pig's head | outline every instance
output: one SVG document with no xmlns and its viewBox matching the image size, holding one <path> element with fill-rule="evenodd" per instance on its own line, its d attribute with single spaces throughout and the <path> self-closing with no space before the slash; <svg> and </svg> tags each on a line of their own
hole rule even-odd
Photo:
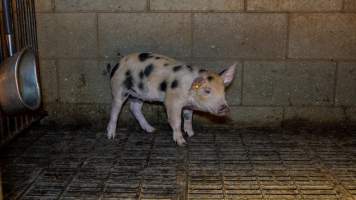
<svg viewBox="0 0 356 200">
<path fill-rule="evenodd" d="M 190 89 L 191 99 L 192 97 L 192 103 L 195 109 L 208 112 L 219 116 L 223 116 L 227 114 L 230 110 L 225 98 L 225 87 L 229 86 L 234 78 L 236 63 L 228 68 L 219 73 L 208 71 L 204 71 L 200 73 L 198 77 L 194 80 Z"/>
</svg>

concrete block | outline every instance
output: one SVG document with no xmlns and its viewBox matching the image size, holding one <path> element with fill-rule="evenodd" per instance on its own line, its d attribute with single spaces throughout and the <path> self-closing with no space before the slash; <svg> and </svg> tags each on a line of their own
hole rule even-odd
<svg viewBox="0 0 356 200">
<path fill-rule="evenodd" d="M 83 11 L 142 11 L 146 9 L 147 5 L 146 6 L 147 2 L 146 0 L 107 0 L 103 1 L 93 0 L 56 0 L 56 11 L 66 12 Z"/>
<path fill-rule="evenodd" d="M 285 109 L 285 116 L 284 120 L 288 120 L 286 121 L 293 120 L 299 121 L 301 120 L 313 123 L 337 123 L 345 121 L 346 117 L 342 108 L 334 107 L 288 107 L 286 108 Z"/>
<path fill-rule="evenodd" d="M 347 11 L 356 11 L 356 1 L 354 0 L 344 0 L 344 9 Z"/>
<path fill-rule="evenodd" d="M 281 58 L 285 57 L 287 29 L 287 18 L 285 14 L 280 14 L 232 13 L 202 13 L 200 14 L 194 14 L 193 47 L 193 56 L 198 57 L 229 58 Z"/>
<path fill-rule="evenodd" d="M 113 14 L 105 13 L 99 15 L 99 37 L 100 55 L 105 58 L 108 57 L 115 57 L 118 52 L 125 54 L 136 52 L 152 52 L 164 54 L 169 56 L 186 57 L 190 55 L 191 43 L 191 21 L 190 14 L 178 13 L 125 13 Z"/>
<path fill-rule="evenodd" d="M 202 69 L 206 69 L 214 71 L 218 73 L 232 65 L 232 64 L 237 63 L 237 66 L 235 74 L 235 78 L 232 83 L 227 89 L 226 87 L 226 99 L 229 105 L 234 106 L 240 105 L 241 103 L 241 92 L 242 72 L 242 66 L 241 62 L 233 61 L 234 60 L 228 61 L 223 61 L 219 60 L 215 61 L 197 60 L 193 60 L 189 62 L 187 62 Z"/>
<path fill-rule="evenodd" d="M 59 126 L 73 126 L 91 128 L 100 129 L 105 135 L 106 127 L 109 121 L 111 108 L 111 104 L 82 103 L 49 103 L 45 104 L 44 108 L 48 113 L 48 117 L 43 121 L 41 121 L 45 124 L 53 124 Z M 133 117 L 129 110 L 128 101 L 124 106 L 120 114 L 118 124 L 118 128 L 140 128 L 139 124 Z M 157 105 L 148 104 L 144 104 L 143 109 L 143 113 L 148 122 L 152 125 L 156 126 L 158 122 L 158 118 Z"/>
<path fill-rule="evenodd" d="M 280 124 L 283 118 L 283 108 L 279 107 L 245 107 L 241 106 L 243 107 L 233 107 L 231 111 L 231 116 L 232 122 L 229 123 L 234 126 L 270 126 L 272 127 L 276 126 L 280 126 Z"/>
<path fill-rule="evenodd" d="M 251 61 L 244 64 L 243 101 L 243 105 L 333 105 L 333 98 L 335 69 L 336 67 L 334 63 L 328 62 L 263 62 Z"/>
<path fill-rule="evenodd" d="M 356 56 L 356 39 L 355 35 L 356 29 L 356 14 L 293 14 L 290 16 L 289 45 L 289 57 L 294 58 L 314 58 L 337 59 L 354 59 Z"/>
<path fill-rule="evenodd" d="M 109 104 L 86 104 L 56 103 L 52 103 L 50 104 L 46 104 L 44 108 L 48 113 L 48 116 L 43 123 L 51 124 L 59 126 L 59 127 L 64 126 L 69 126 L 80 127 L 93 128 L 97 129 L 102 130 L 102 134 L 105 134 L 106 126 L 108 122 L 110 113 L 110 108 Z"/>
<path fill-rule="evenodd" d="M 51 12 L 53 8 L 52 1 L 53 0 L 35 0 L 35 4 L 36 12 Z"/>
<path fill-rule="evenodd" d="M 60 101 L 63 103 L 111 103 L 111 97 L 110 80 L 105 71 L 105 65 L 98 65 L 98 61 L 94 60 L 81 60 L 75 59 L 65 60 L 63 59 L 58 61 L 59 85 L 59 89 Z"/>
<path fill-rule="evenodd" d="M 274 11 L 278 12 L 301 11 L 338 11 L 342 9 L 342 0 L 311 0 L 313 1 L 307 0 L 247 0 L 247 10 L 250 11 Z"/>
<path fill-rule="evenodd" d="M 43 101 L 46 105 L 46 103 L 54 102 L 58 100 L 58 89 L 57 72 L 57 68 L 54 60 L 42 60 L 44 59 L 40 60 L 40 77 L 41 89 Z"/>
<path fill-rule="evenodd" d="M 71 58 L 86 57 L 84 58 L 93 57 L 97 57 L 97 35 L 96 18 L 95 14 L 85 13 L 79 13 L 75 14 L 37 14 L 38 39 L 40 56 L 46 58 Z"/>
<path fill-rule="evenodd" d="M 151 10 L 170 11 L 239 11 L 244 9 L 244 1 L 242 0 L 212 0 L 214 1 L 208 0 L 193 0 L 195 1 L 189 0 L 151 0 L 150 3 L 150 8 Z"/>
<path fill-rule="evenodd" d="M 338 75 L 337 79 L 336 94 L 335 102 L 337 105 L 352 106 L 356 106 L 356 63 L 340 63 L 338 67 Z"/>
</svg>

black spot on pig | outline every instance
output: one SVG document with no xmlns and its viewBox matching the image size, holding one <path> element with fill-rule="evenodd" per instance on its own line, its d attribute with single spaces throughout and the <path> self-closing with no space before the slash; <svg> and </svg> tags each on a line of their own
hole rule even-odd
<svg viewBox="0 0 356 200">
<path fill-rule="evenodd" d="M 144 78 L 144 73 L 142 69 L 139 73 L 139 78 L 142 79 Z"/>
<path fill-rule="evenodd" d="M 214 78 L 215 77 L 209 76 L 207 78 L 210 83 Z"/>
<path fill-rule="evenodd" d="M 182 68 L 182 66 L 178 65 L 180 66 L 177 66 L 173 67 L 173 71 L 176 72 L 180 71 Z"/>
<path fill-rule="evenodd" d="M 129 73 L 126 72 L 127 77 L 126 75 L 126 77 L 123 83 L 126 89 L 128 89 L 128 90 L 132 88 L 134 84 L 134 81 L 131 75 L 129 75 L 131 74 L 127 75 Z M 129 70 L 128 72 L 130 72 Z"/>
<path fill-rule="evenodd" d="M 131 76 L 131 71 L 129 70 L 127 70 L 125 74 L 127 76 Z"/>
<path fill-rule="evenodd" d="M 167 87 L 167 83 L 168 82 L 164 81 L 160 83 L 160 89 L 159 87 L 160 91 L 165 92 Z"/>
<path fill-rule="evenodd" d="M 142 90 L 143 90 L 144 86 L 143 82 L 140 82 L 138 86 L 139 89 Z"/>
<path fill-rule="evenodd" d="M 179 81 L 175 80 L 171 83 L 171 88 L 174 89 L 178 87 L 178 82 Z"/>
<path fill-rule="evenodd" d="M 147 66 L 144 70 L 144 75 L 147 77 L 151 74 L 154 68 L 155 67 L 151 64 Z"/>
<path fill-rule="evenodd" d="M 203 73 L 208 71 L 205 69 L 201 69 L 200 68 L 199 73 Z"/>
<path fill-rule="evenodd" d="M 165 68 L 166 67 L 170 65 L 168 63 L 164 63 Z"/>
<path fill-rule="evenodd" d="M 161 59 L 161 57 L 155 57 L 156 61 L 157 60 Z"/>
<path fill-rule="evenodd" d="M 190 72 L 194 71 L 193 70 L 193 68 L 189 65 L 184 66 L 188 69 L 189 69 Z"/>
<path fill-rule="evenodd" d="M 146 61 L 148 59 L 154 57 L 149 53 L 142 53 L 138 55 L 139 60 L 142 62 Z"/>
</svg>

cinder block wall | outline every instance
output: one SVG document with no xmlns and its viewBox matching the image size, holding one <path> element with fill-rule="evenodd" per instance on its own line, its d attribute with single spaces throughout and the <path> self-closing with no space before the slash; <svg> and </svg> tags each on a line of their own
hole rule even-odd
<svg viewBox="0 0 356 200">
<path fill-rule="evenodd" d="M 168 55 L 195 64 L 199 64 L 218 71 L 234 62 L 238 62 L 237 76 L 233 84 L 228 90 L 228 101 L 233 107 L 230 120 L 216 120 L 238 125 L 266 126 L 280 126 L 283 122 L 304 121 L 322 123 L 356 122 L 356 0 L 99 0 L 37 0 L 38 33 L 40 50 L 42 83 L 44 91 L 44 104 L 49 113 L 48 122 L 53 121 L 59 124 L 91 124 L 95 126 L 104 126 L 109 115 L 111 97 L 108 77 L 105 71 L 106 63 L 115 63 L 117 51 L 124 55 L 133 52 L 155 52 Z M 162 123 L 166 121 L 162 106 L 158 105 L 145 106 L 146 115 L 152 123 Z M 126 107 L 121 116 L 121 122 L 135 123 Z M 196 117 L 202 122 L 206 122 L 205 117 Z"/>
</svg>

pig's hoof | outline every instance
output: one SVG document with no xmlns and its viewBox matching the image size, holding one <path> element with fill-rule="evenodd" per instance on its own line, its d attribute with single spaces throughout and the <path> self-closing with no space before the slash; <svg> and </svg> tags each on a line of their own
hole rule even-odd
<svg viewBox="0 0 356 200">
<path fill-rule="evenodd" d="M 180 138 L 176 138 L 174 141 L 180 146 L 185 146 L 187 144 L 184 138 L 182 137 L 178 137 Z"/>
<path fill-rule="evenodd" d="M 186 134 L 190 137 L 192 137 L 194 135 L 194 131 L 192 130 L 185 130 Z"/>
<path fill-rule="evenodd" d="M 116 131 L 112 131 L 108 130 L 107 133 L 107 138 L 110 139 L 114 139 L 116 135 L 115 132 Z"/>
<path fill-rule="evenodd" d="M 148 126 L 143 128 L 146 132 L 151 133 L 153 133 L 156 129 L 155 128 L 151 126 Z"/>
</svg>

